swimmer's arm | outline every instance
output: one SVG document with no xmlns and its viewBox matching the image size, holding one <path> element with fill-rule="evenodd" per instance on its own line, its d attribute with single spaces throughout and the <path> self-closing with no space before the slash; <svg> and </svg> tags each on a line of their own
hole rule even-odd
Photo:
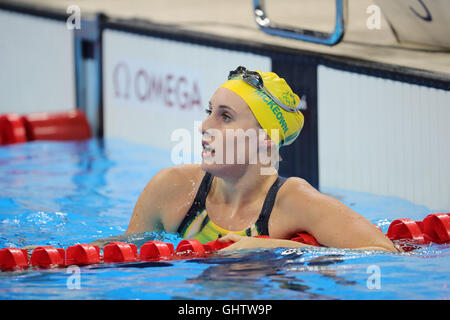
<svg viewBox="0 0 450 320">
<path fill-rule="evenodd" d="M 292 179 L 283 192 L 284 196 L 280 202 L 279 210 L 285 214 L 278 221 L 283 224 L 282 229 L 289 230 L 290 235 L 296 232 L 307 232 L 316 238 L 319 243 L 327 247 L 346 248 L 360 250 L 370 250 L 398 252 L 391 241 L 377 228 L 366 219 L 337 200 L 319 192 L 302 179 Z M 231 241 L 236 242 L 222 250 L 236 250 L 250 248 L 271 248 L 282 247 L 289 248 L 308 247 L 308 245 L 286 239 L 242 237 L 231 233 L 218 240 L 224 242 Z"/>
<path fill-rule="evenodd" d="M 375 225 L 339 201 L 331 197 L 321 193 L 303 180 L 299 179 L 296 183 L 291 183 L 287 195 L 283 204 L 285 212 L 294 213 L 289 215 L 287 223 L 294 226 L 301 231 L 305 231 L 312 235 L 321 244 L 328 247 L 356 249 L 363 250 L 373 250 L 399 252 L 392 243 Z"/>
<path fill-rule="evenodd" d="M 311 246 L 300 242 L 283 239 L 262 238 L 258 238 L 242 236 L 231 233 L 219 239 L 220 242 L 234 242 L 233 244 L 221 250 L 222 251 L 239 250 L 243 249 L 260 248 L 294 248 L 311 247 Z M 369 250 L 388 251 L 392 251 L 381 247 L 376 246 L 372 247 L 353 248 L 359 250 Z"/>
<path fill-rule="evenodd" d="M 112 236 L 107 238 L 99 239 L 89 243 L 89 244 L 99 246 L 100 249 L 102 249 L 108 244 L 112 242 L 114 242 L 123 241 L 127 239 L 127 235 L 125 234 L 120 234 L 122 235 Z"/>
<path fill-rule="evenodd" d="M 169 169 L 163 169 L 154 176 L 152 178 L 141 193 L 135 205 L 126 233 L 127 234 L 139 233 L 157 231 L 163 231 L 164 227 L 162 224 L 162 210 L 164 203 L 170 200 L 168 197 L 170 193 L 165 186 L 168 185 L 167 181 L 171 181 L 169 175 Z"/>
</svg>

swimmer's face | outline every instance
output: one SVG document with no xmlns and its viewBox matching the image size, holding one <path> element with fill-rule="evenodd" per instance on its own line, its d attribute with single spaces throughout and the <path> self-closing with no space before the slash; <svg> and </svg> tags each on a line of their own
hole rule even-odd
<svg viewBox="0 0 450 320">
<path fill-rule="evenodd" d="M 250 109 L 246 103 L 241 97 L 230 90 L 225 88 L 219 88 L 212 97 L 206 110 L 207 116 L 203 122 L 201 127 L 203 152 L 202 153 L 202 168 L 214 174 L 228 170 L 232 170 L 246 165 L 256 163 L 251 161 L 258 151 L 261 143 L 267 136 L 261 134 L 259 125 Z"/>
</svg>

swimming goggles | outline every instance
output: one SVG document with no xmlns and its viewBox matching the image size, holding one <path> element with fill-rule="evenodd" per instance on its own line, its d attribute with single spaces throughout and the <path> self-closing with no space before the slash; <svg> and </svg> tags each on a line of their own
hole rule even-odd
<svg viewBox="0 0 450 320">
<path fill-rule="evenodd" d="M 242 75 L 242 80 L 256 89 L 262 91 L 268 95 L 276 104 L 286 111 L 295 113 L 305 108 L 303 101 L 299 101 L 295 107 L 290 107 L 283 103 L 272 94 L 266 87 L 261 76 L 258 72 L 247 70 L 244 66 L 240 66 L 229 73 L 228 80 L 236 77 Z"/>
</svg>

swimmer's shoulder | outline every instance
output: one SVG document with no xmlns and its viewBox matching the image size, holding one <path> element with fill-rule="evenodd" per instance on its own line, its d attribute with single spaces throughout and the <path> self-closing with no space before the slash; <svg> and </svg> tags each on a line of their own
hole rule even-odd
<svg viewBox="0 0 450 320">
<path fill-rule="evenodd" d="M 152 178 L 152 190 L 156 190 L 159 195 L 158 202 L 162 213 L 161 217 L 161 221 L 164 227 L 167 232 L 174 232 L 186 214 L 193 202 L 205 173 L 201 168 L 199 164 L 188 164 L 164 168 Z"/>
<path fill-rule="evenodd" d="M 198 189 L 205 173 L 201 168 L 199 164 L 186 164 L 165 168 L 156 173 L 147 185 L 148 193 L 152 193 L 152 198 L 158 197 L 159 202 L 165 204 L 170 204 L 172 201 L 177 200 L 176 202 L 194 200 L 196 192 Z"/>
<path fill-rule="evenodd" d="M 270 235 L 274 237 L 286 238 L 293 233 L 303 231 L 299 229 L 307 229 L 307 217 L 305 217 L 309 211 L 308 207 L 310 204 L 312 199 L 322 194 L 304 179 L 297 177 L 289 177 L 278 191 L 270 219 L 269 224 Z"/>
<path fill-rule="evenodd" d="M 141 193 L 136 203 L 127 233 L 136 233 L 163 229 L 168 232 L 174 231 L 183 218 L 195 198 L 195 195 L 203 176 L 201 171 L 200 165 L 184 165 L 180 166 L 170 167 L 161 170 L 151 178 Z"/>
<path fill-rule="evenodd" d="M 193 188 L 198 187 L 203 177 L 204 173 L 199 164 L 184 164 L 186 165 L 181 165 L 164 168 L 154 175 L 143 190 L 144 197 L 149 198 L 160 203 L 166 203 L 174 198 L 181 198 L 191 192 Z"/>
<path fill-rule="evenodd" d="M 205 173 L 201 168 L 200 164 L 185 164 L 183 165 L 174 166 L 162 169 L 161 171 L 156 174 L 154 178 L 159 182 L 164 185 L 171 191 L 181 191 L 184 189 L 191 189 L 193 185 L 199 185 Z"/>
<path fill-rule="evenodd" d="M 276 205 L 287 210 L 288 208 L 295 209 L 304 210 L 309 208 L 312 204 L 314 202 L 318 200 L 321 201 L 331 199 L 330 197 L 322 193 L 317 189 L 311 185 L 308 181 L 302 178 L 298 177 L 289 177 L 283 185 L 278 192 L 275 204 Z"/>
<path fill-rule="evenodd" d="M 305 195 L 305 196 L 319 193 L 319 191 L 315 188 L 306 180 L 302 178 L 298 177 L 289 177 L 280 189 L 278 194 L 281 198 L 285 198 L 294 194 L 299 196 L 300 195 Z"/>
</svg>

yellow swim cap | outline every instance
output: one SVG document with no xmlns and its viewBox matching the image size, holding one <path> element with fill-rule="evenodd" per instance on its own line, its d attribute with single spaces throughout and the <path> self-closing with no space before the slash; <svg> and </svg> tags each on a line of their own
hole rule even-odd
<svg viewBox="0 0 450 320">
<path fill-rule="evenodd" d="M 233 76 L 221 86 L 230 90 L 237 94 L 247 103 L 256 119 L 263 129 L 265 129 L 270 138 L 276 143 L 278 147 L 291 144 L 298 136 L 304 124 L 304 116 L 300 111 L 292 112 L 286 111 L 275 102 L 266 92 L 255 88 L 242 79 L 242 76 Z M 291 89 L 284 79 L 272 72 L 255 71 L 261 75 L 264 85 L 273 96 L 287 106 L 293 108 L 297 106 L 300 101 L 300 99 Z M 272 135 L 271 129 L 278 129 L 278 137 Z"/>
</svg>

